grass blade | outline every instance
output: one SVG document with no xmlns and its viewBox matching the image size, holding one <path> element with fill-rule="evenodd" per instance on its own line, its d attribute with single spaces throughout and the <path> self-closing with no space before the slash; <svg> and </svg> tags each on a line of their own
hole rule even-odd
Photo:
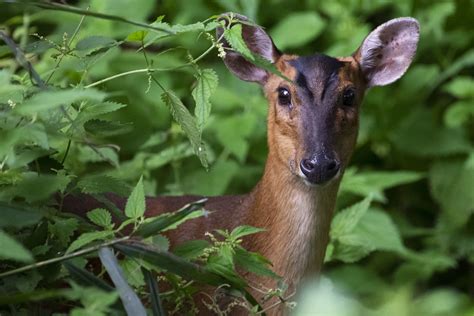
<svg viewBox="0 0 474 316">
<path fill-rule="evenodd" d="M 163 308 L 159 294 L 159 287 L 157 282 L 153 275 L 148 269 L 142 268 L 143 275 L 145 276 L 145 280 L 149 289 L 150 293 L 150 298 L 152 310 L 154 316 L 165 316 L 166 314 L 165 310 Z"/>
<path fill-rule="evenodd" d="M 127 282 L 124 275 L 123 271 L 118 263 L 117 259 L 114 254 L 110 247 L 104 247 L 99 250 L 99 256 L 101 261 L 108 273 L 117 290 L 122 301 L 124 307 L 128 315 L 146 316 L 146 311 L 142 303 L 136 294 Z"/>
<path fill-rule="evenodd" d="M 143 224 L 137 229 L 136 234 L 141 237 L 146 238 L 157 234 L 164 229 L 183 219 L 187 216 L 193 212 L 198 210 L 202 208 L 207 200 L 208 199 L 202 199 L 188 204 L 183 207 L 169 216 L 161 216 L 154 220 L 148 223 Z"/>
</svg>

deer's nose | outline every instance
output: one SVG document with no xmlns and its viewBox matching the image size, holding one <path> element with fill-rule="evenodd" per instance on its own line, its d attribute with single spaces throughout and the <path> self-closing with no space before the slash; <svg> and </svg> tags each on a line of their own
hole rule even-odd
<svg viewBox="0 0 474 316">
<path fill-rule="evenodd" d="M 302 172 L 306 177 L 309 182 L 313 184 L 323 184 L 335 177 L 338 172 L 340 168 L 340 162 L 335 158 L 327 156 L 323 154 L 321 155 L 315 155 L 310 158 L 306 158 L 301 160 L 300 164 L 300 168 Z"/>
</svg>

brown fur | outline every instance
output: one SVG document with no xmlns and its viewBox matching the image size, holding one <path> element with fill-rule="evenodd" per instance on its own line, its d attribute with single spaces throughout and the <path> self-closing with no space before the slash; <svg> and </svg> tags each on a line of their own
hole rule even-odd
<svg viewBox="0 0 474 316">
<path fill-rule="evenodd" d="M 204 234 L 215 229 L 231 229 L 244 224 L 264 228 L 266 231 L 244 239 L 244 246 L 251 251 L 260 253 L 272 261 L 274 271 L 290 284 L 290 291 L 294 290 L 302 279 L 310 275 L 317 275 L 321 268 L 329 235 L 329 230 L 341 174 L 324 186 L 312 187 L 304 183 L 298 173 L 298 163 L 304 155 L 301 136 L 301 113 L 293 84 L 275 75 L 270 75 L 264 86 L 264 91 L 269 103 L 268 120 L 268 139 L 269 153 L 263 177 L 249 195 L 210 197 L 204 207 L 213 212 L 208 216 L 188 221 L 175 230 L 167 232 L 172 246 L 188 240 L 204 238 Z M 335 148 L 345 167 L 353 150 L 357 136 L 358 118 L 358 106 L 348 109 L 337 109 L 335 127 L 337 136 Z M 352 85 L 358 90 L 357 104 L 362 100 L 365 88 L 357 61 L 351 57 L 339 59 L 345 62 L 339 73 L 340 83 L 337 91 L 342 92 L 345 86 Z M 176 210 L 188 203 L 202 198 L 197 196 L 147 198 L 147 207 L 146 216 L 155 216 L 162 213 Z M 88 210 L 97 207 L 97 203 L 87 198 L 80 201 L 69 198 L 65 203 L 66 210 L 84 215 Z M 290 110 L 278 105 L 276 89 L 281 85 L 286 85 L 295 97 L 294 107 Z M 282 55 L 276 63 L 277 68 L 287 77 L 294 80 L 297 71 L 287 63 L 298 56 Z M 269 279 L 259 278 L 252 275 L 245 275 L 254 284 L 258 284 L 268 287 L 275 287 L 275 282 Z M 126 203 L 124 199 L 111 196 L 115 203 L 121 207 Z M 268 314 L 278 314 L 283 313 L 282 309 L 275 309 Z"/>
</svg>

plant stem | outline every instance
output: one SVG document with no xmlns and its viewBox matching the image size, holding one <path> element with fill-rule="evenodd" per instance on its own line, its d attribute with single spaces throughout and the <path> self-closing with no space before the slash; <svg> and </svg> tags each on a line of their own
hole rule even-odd
<svg viewBox="0 0 474 316">
<path fill-rule="evenodd" d="M 20 4 L 32 5 L 43 9 L 61 11 L 76 14 L 84 15 L 102 19 L 116 21 L 125 23 L 156 31 L 165 32 L 163 33 L 174 35 L 175 33 L 168 29 L 160 27 L 153 26 L 145 23 L 129 20 L 119 16 L 112 15 L 96 12 L 85 10 L 71 6 L 50 2 L 47 3 L 43 2 L 28 2 L 26 3 L 22 3 Z M 20 2 L 14 1 L 12 3 L 18 3 Z"/>
<path fill-rule="evenodd" d="M 215 47 L 214 43 L 204 52 L 201 55 L 189 62 L 179 66 L 167 68 L 145 68 L 132 70 L 120 73 L 100 80 L 85 86 L 85 88 L 90 88 L 99 85 L 108 81 L 116 79 L 125 76 L 139 73 L 158 72 L 171 71 L 181 69 L 193 65 L 202 59 L 212 51 Z M 223 34 L 217 41 L 218 42 L 223 38 Z"/>
<path fill-rule="evenodd" d="M 5 272 L 0 274 L 0 278 L 16 274 L 51 264 L 63 261 L 90 253 L 99 250 L 100 248 L 109 246 L 128 240 L 131 236 L 126 236 L 124 237 L 105 242 L 101 244 L 91 247 L 87 248 L 68 254 L 58 257 L 35 263 L 15 269 Z"/>
</svg>

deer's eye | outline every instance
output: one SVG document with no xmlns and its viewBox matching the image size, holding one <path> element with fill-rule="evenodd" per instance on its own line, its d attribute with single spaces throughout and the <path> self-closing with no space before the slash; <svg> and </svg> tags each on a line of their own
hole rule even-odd
<svg viewBox="0 0 474 316">
<path fill-rule="evenodd" d="M 344 90 L 343 95 L 342 102 L 344 106 L 349 106 L 349 107 L 354 105 L 355 96 L 355 92 L 353 88 L 348 88 Z"/>
<path fill-rule="evenodd" d="M 291 105 L 291 93 L 285 88 L 279 88 L 278 91 L 278 98 L 279 104 L 283 106 L 287 106 Z"/>
</svg>

